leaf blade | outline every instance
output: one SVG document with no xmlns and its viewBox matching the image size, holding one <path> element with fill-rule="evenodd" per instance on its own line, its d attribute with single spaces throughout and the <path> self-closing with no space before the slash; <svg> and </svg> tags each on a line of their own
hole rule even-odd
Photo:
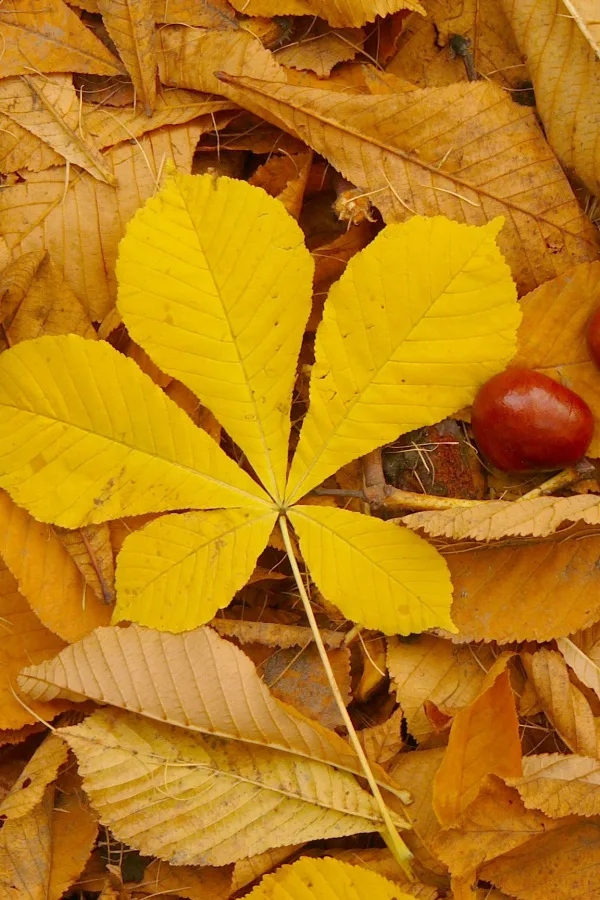
<svg viewBox="0 0 600 900">
<path fill-rule="evenodd" d="M 195 502 L 225 506 L 254 505 L 266 496 L 205 434 L 128 359 L 103 342 L 87 341 L 74 335 L 41 338 L 19 344 L 0 356 L 0 421 L 4 425 L 0 445 L 2 455 L 0 483 L 17 502 L 39 519 L 47 518 L 67 528 L 118 517 L 125 514 L 193 506 Z"/>
<path fill-rule="evenodd" d="M 424 540 L 413 542 L 413 532 L 395 530 L 380 520 L 332 507 L 298 506 L 289 511 L 288 515 L 299 537 L 302 554 L 312 576 L 323 595 L 353 621 L 388 634 L 419 632 L 435 625 L 456 631 L 450 617 L 451 583 L 446 563 L 433 547 Z"/>
<path fill-rule="evenodd" d="M 213 413 L 246 454 L 271 495 L 279 499 L 283 492 L 287 463 L 287 445 L 290 428 L 289 415 L 297 355 L 310 308 L 310 288 L 313 264 L 298 226 L 277 201 L 255 188 L 233 179 L 177 175 L 134 217 L 120 246 L 117 267 L 119 286 L 118 307 L 132 336 L 162 369 L 185 383 Z"/>
<path fill-rule="evenodd" d="M 310 386 L 310 403 L 288 479 L 287 500 L 292 504 L 347 462 L 397 438 L 401 433 L 436 422 L 472 401 L 479 386 L 506 365 L 516 347 L 516 329 L 521 318 L 510 273 L 494 241 L 501 225 L 498 220 L 480 228 L 466 227 L 442 218 L 425 219 L 416 216 L 406 224 L 387 227 L 359 256 L 353 257 L 339 281 L 331 288 L 316 338 L 315 357 Z"/>
<path fill-rule="evenodd" d="M 276 511 L 231 509 L 200 513 L 185 513 L 161 517 L 127 537 L 118 558 L 116 582 L 118 600 L 113 615 L 113 623 L 128 620 L 164 631 L 175 632 L 188 631 L 211 620 L 218 609 L 228 605 L 236 591 L 244 586 L 252 573 L 259 555 L 264 550 L 277 517 Z"/>
</svg>

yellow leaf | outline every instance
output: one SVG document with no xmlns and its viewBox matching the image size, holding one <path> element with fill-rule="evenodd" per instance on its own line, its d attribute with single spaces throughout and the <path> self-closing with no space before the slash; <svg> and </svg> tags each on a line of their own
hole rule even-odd
<svg viewBox="0 0 600 900">
<path fill-rule="evenodd" d="M 255 506 L 267 500 L 263 491 L 233 463 L 207 434 L 196 428 L 188 417 L 130 361 L 104 342 L 93 342 L 71 335 L 25 341 L 0 356 L 0 449 L 3 459 L 2 486 L 35 516 L 68 527 L 151 511 L 200 506 L 236 507 L 240 505 Z"/>
<path fill-rule="evenodd" d="M 153 112 L 156 94 L 156 80 L 157 60 L 156 53 L 153 0 L 97 0 L 99 10 L 102 15 L 104 24 L 119 53 L 148 116 Z"/>
<path fill-rule="evenodd" d="M 399 890 L 397 884 L 378 874 L 367 869 L 330 858 L 318 859 L 303 857 L 291 865 L 282 866 L 275 873 L 267 875 L 261 881 L 247 896 L 248 900 L 300 900 L 357 900 L 368 897 L 372 900 L 410 900 L 411 895 Z"/>
<path fill-rule="evenodd" d="M 472 401 L 480 385 L 505 367 L 514 352 L 520 315 L 511 274 L 495 243 L 501 219 L 480 228 L 463 226 L 442 218 L 414 218 L 404 225 L 388 226 L 367 248 L 350 261 L 343 275 L 330 290 L 316 338 L 315 357 L 310 386 L 310 404 L 288 479 L 287 500 L 291 504 L 349 461 L 397 438 L 400 433 L 437 422 Z"/>
<path fill-rule="evenodd" d="M 338 0 L 334 3 L 323 0 L 234 0 L 232 6 L 246 15 L 268 17 L 285 15 L 314 16 L 324 18 L 333 26 L 359 26 L 369 22 L 373 22 L 378 15 L 383 17 L 403 9 L 407 9 L 425 14 L 425 10 L 417 0 Z"/>
<path fill-rule="evenodd" d="M 41 801 L 46 788 L 57 776 L 59 768 L 67 762 L 68 749 L 60 738 L 54 734 L 49 734 L 34 752 L 17 779 L 0 804 L 0 816 L 2 820 L 18 818 L 28 813 Z"/>
<path fill-rule="evenodd" d="M 113 614 L 113 622 L 128 620 L 170 632 L 188 631 L 209 621 L 219 609 L 229 604 L 234 594 L 246 584 L 254 569 L 258 556 L 265 548 L 277 517 L 276 511 L 233 509 L 163 516 L 127 537 L 119 555 L 116 583 L 118 601 Z"/>
<path fill-rule="evenodd" d="M 117 275 L 119 282 L 118 308 L 133 339 L 142 346 L 157 365 L 187 385 L 212 412 L 245 453 L 272 497 L 280 501 L 284 488 L 290 425 L 289 414 L 297 357 L 310 308 L 313 265 L 299 227 L 276 200 L 241 181 L 221 177 L 176 175 L 133 219 L 119 248 Z"/>
<path fill-rule="evenodd" d="M 118 838 L 147 855 L 154 855 L 178 865 L 222 865 L 281 845 L 379 830 L 381 824 L 373 798 L 351 776 L 319 763 L 276 753 L 270 749 L 191 734 L 180 728 L 156 723 L 133 714 L 115 710 L 101 710 L 91 715 L 82 724 L 58 730 L 76 754 L 86 790 L 103 824 Z"/>
<path fill-rule="evenodd" d="M 0 6 L 0 33 L 2 37 L 2 73 L 4 77 L 20 74 L 30 75 L 33 67 L 40 72 L 87 72 L 97 74 L 121 74 L 122 70 L 119 62 L 69 8 L 62 0 L 5 0 Z"/>
<path fill-rule="evenodd" d="M 408 530 L 400 529 L 395 531 L 379 519 L 331 507 L 299 506 L 289 510 L 288 515 L 299 537 L 302 555 L 315 582 L 325 597 L 339 608 L 347 618 L 368 628 L 375 628 L 387 634 L 406 634 L 437 626 L 453 631 L 455 627 L 450 617 L 451 583 L 447 567 L 443 559 L 431 545 Z"/>
</svg>

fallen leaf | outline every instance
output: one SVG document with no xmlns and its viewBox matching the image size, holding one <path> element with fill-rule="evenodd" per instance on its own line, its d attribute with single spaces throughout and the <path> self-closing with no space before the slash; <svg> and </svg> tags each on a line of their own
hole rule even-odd
<svg viewBox="0 0 600 900">
<path fill-rule="evenodd" d="M 285 847 L 281 847 L 268 850 L 261 854 L 239 860 L 235 863 L 231 883 L 230 893 L 234 893 L 251 884 L 263 875 L 275 868 L 283 862 L 291 855 L 302 848 L 304 844 L 298 844 Z"/>
<path fill-rule="evenodd" d="M 121 68 L 120 63 L 79 19 L 62 0 L 4 0 L 0 9 L 0 34 L 2 38 L 2 72 L 4 77 L 21 74 L 30 75 L 32 65 L 39 72 L 86 72 L 98 74 L 120 74 Z"/>
<path fill-rule="evenodd" d="M 403 710 L 399 707 L 386 721 L 381 724 L 362 729 L 359 734 L 362 746 L 370 760 L 380 765 L 386 765 L 404 748 L 404 741 L 402 734 Z"/>
<path fill-rule="evenodd" d="M 4 797 L 0 806 L 0 816 L 1 820 L 18 818 L 30 812 L 37 804 L 41 802 L 45 791 L 49 784 L 54 781 L 57 776 L 59 768 L 67 761 L 68 749 L 62 740 L 54 734 L 49 734 L 34 752 L 10 790 Z"/>
<path fill-rule="evenodd" d="M 271 875 L 266 875 L 262 880 L 247 896 L 251 900 L 273 900 L 284 896 L 294 900 L 343 900 L 352 897 L 369 897 L 373 900 L 410 900 L 410 895 L 400 891 L 395 883 L 369 870 L 330 858 L 316 859 L 305 857 L 290 865 L 283 866 Z"/>
<path fill-rule="evenodd" d="M 79 133 L 80 115 L 80 101 L 74 89 L 70 75 L 56 74 L 51 76 L 41 75 L 23 75 L 13 78 L 8 78 L 0 80 L 0 114 L 33 134 L 66 160 L 83 168 L 95 178 L 112 185 L 116 183 L 115 177 L 103 160 L 99 147 L 89 138 L 85 138 Z"/>
<path fill-rule="evenodd" d="M 600 117 L 600 84 L 597 12 L 589 0 L 569 0 L 565 3 L 566 13 L 556 13 L 561 7 L 553 0 L 501 0 L 522 53 L 526 56 L 535 90 L 536 105 L 549 143 L 567 170 L 577 175 L 594 195 L 600 192 L 600 170 L 598 159 L 600 144 L 600 132 L 596 124 Z"/>
<path fill-rule="evenodd" d="M 373 798 L 349 775 L 314 761 L 277 753 L 271 749 L 249 744 L 244 746 L 216 737 L 206 738 L 163 723 L 159 724 L 127 712 L 104 710 L 92 714 L 83 724 L 60 729 L 60 733 L 75 752 L 86 790 L 103 823 L 119 838 L 147 855 L 154 855 L 178 865 L 222 865 L 288 843 L 378 830 L 381 825 Z M 155 798 L 158 790 L 162 796 L 158 803 Z"/>
<path fill-rule="evenodd" d="M 139 139 L 136 144 L 122 143 L 106 154 L 105 158 L 119 184 L 117 189 L 103 184 L 86 174 L 72 174 L 71 178 L 62 166 L 37 174 L 31 173 L 25 182 L 4 188 L 0 196 L 0 227 L 14 256 L 34 250 L 47 250 L 67 283 L 84 304 L 92 320 L 100 321 L 114 304 L 116 293 L 114 270 L 118 244 L 124 232 L 125 223 L 145 200 L 154 193 L 166 158 L 174 159 L 176 165 L 186 170 L 190 169 L 195 146 L 202 129 L 202 125 L 190 124 L 163 129 Z"/>
<path fill-rule="evenodd" d="M 565 755 L 557 753 L 528 756 L 523 758 L 523 775 L 518 778 L 510 778 L 506 781 L 516 788 L 527 808 L 542 810 L 546 815 L 554 818 L 573 814 L 587 817 L 600 815 L 600 762 L 595 758 L 576 755 Z"/>
<path fill-rule="evenodd" d="M 593 713 L 585 696 L 575 685 L 570 682 L 566 664 L 560 653 L 543 647 L 534 652 L 522 652 L 521 657 L 524 668 L 532 681 L 546 716 L 567 746 L 575 753 L 584 756 L 596 757 L 598 751 L 596 729 Z"/>
<path fill-rule="evenodd" d="M 433 806 L 440 823 L 450 826 L 475 798 L 485 777 L 492 774 L 503 776 L 517 776 L 521 774 L 521 750 L 519 734 L 519 725 L 509 673 L 505 667 L 508 659 L 499 658 L 494 667 L 488 674 L 478 697 L 465 709 L 456 713 L 452 724 L 448 745 L 434 780 Z M 500 673 L 493 679 L 494 672 Z"/>
<path fill-rule="evenodd" d="M 128 628 L 102 628 L 68 648 L 47 665 L 23 670 L 20 688 L 37 700 L 69 696 L 87 697 L 156 719 L 204 733 L 260 745 L 327 763 L 358 773 L 361 769 L 349 745 L 335 733 L 306 718 L 294 709 L 274 698 L 244 653 L 206 627 L 176 635 L 132 625 Z M 126 667 L 127 675 L 117 684 L 114 675 L 127 659 L 135 664 Z M 233 695 L 227 689 L 233 672 L 240 687 Z M 151 661 L 159 656 L 164 662 L 161 671 L 154 670 Z M 210 666 L 202 666 L 203 660 L 210 660 Z"/>
<path fill-rule="evenodd" d="M 324 156 L 349 181 L 367 192 L 387 223 L 404 221 L 416 214 L 430 216 L 445 215 L 452 219 L 480 225 L 502 214 L 506 220 L 498 241 L 521 291 L 528 290 L 580 262 L 597 258 L 597 237 L 581 211 L 564 174 L 545 141 L 532 110 L 513 103 L 504 90 L 491 82 L 458 84 L 389 96 L 341 96 L 325 89 L 285 84 L 280 76 L 268 79 L 226 64 L 222 90 L 235 101 L 306 141 L 314 150 Z M 196 86 L 179 79 L 181 87 Z"/>
<path fill-rule="evenodd" d="M 173 866 L 161 859 L 154 859 L 145 869 L 142 883 L 132 885 L 133 889 L 140 892 L 140 894 L 159 895 L 163 894 L 186 898 L 186 900 L 228 900 L 232 892 L 232 875 L 229 867 L 209 867 Z"/>
<path fill-rule="evenodd" d="M 595 565 L 599 552 L 600 538 L 583 536 L 580 540 L 549 540 L 536 544 L 522 542 L 515 546 L 485 547 L 457 552 L 449 547 L 445 553 L 454 586 L 452 617 L 459 630 L 461 641 L 497 641 L 501 643 L 525 640 L 548 641 L 587 627 L 598 619 L 600 574 Z"/>
<path fill-rule="evenodd" d="M 421 865 L 438 873 L 444 873 L 448 870 L 433 854 L 431 848 L 435 836 L 441 828 L 433 808 L 433 791 L 434 779 L 445 754 L 444 747 L 426 750 L 416 750 L 401 754 L 389 771 L 389 775 L 398 786 L 409 790 L 412 801 L 409 807 L 409 812 L 412 829 L 404 834 L 403 838 Z M 393 808 L 397 808 L 393 797 L 389 802 Z"/>
<path fill-rule="evenodd" d="M 210 626 L 222 636 L 234 638 L 242 644 L 249 643 L 258 643 L 273 647 L 287 648 L 292 647 L 304 647 L 315 639 L 310 628 L 303 626 L 286 625 L 263 622 L 239 621 L 217 617 L 210 622 Z M 320 629 L 321 638 L 326 647 L 337 649 L 343 645 L 345 634 L 341 632 L 336 632 L 329 629 Z"/>
<path fill-rule="evenodd" d="M 23 169 L 38 171 L 63 164 L 64 159 L 47 144 L 35 135 L 20 126 L 13 120 L 4 115 L 0 114 L 0 166 L 3 174 L 16 173 Z"/>
<path fill-rule="evenodd" d="M 153 112 L 156 94 L 157 55 L 156 55 L 153 0 L 96 0 L 104 25 L 116 47 L 148 116 Z"/>
<path fill-rule="evenodd" d="M 114 562 L 109 525 L 105 524 L 85 526 L 75 531 L 55 528 L 55 532 L 60 540 L 65 546 L 82 574 L 85 581 L 97 597 L 101 599 L 108 604 L 114 603 L 115 598 L 114 581 Z"/>
<path fill-rule="evenodd" d="M 299 19 L 291 43 L 276 50 L 275 54 L 277 62 L 281 65 L 293 68 L 312 71 L 321 78 L 327 77 L 335 66 L 341 62 L 353 59 L 361 51 L 365 38 L 364 30 L 357 28 L 346 28 L 335 30 L 323 22 Z M 296 40 L 295 34 L 300 35 Z"/>
<path fill-rule="evenodd" d="M 279 156 L 274 155 L 255 171 L 250 179 L 249 183 L 262 188 L 281 202 L 291 216 L 298 220 L 303 204 L 305 191 L 313 156 L 310 150 L 303 154 Z"/>
<path fill-rule="evenodd" d="M 487 671 L 494 661 L 494 652 L 484 646 L 467 647 L 457 646 L 448 641 L 424 633 L 408 643 L 392 637 L 388 642 L 387 665 L 396 692 L 396 696 L 404 712 L 408 731 L 420 744 L 433 734 L 433 729 L 425 708 L 426 701 L 432 702 L 445 713 L 452 715 L 470 705 L 478 696 Z"/>
</svg>

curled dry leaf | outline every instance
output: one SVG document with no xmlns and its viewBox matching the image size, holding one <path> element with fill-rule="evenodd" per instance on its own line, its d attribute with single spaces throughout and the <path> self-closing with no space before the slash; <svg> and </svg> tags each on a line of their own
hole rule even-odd
<svg viewBox="0 0 600 900">
<path fill-rule="evenodd" d="M 598 759 L 577 755 L 565 755 L 557 753 L 530 756 L 523 759 L 523 775 L 518 778 L 508 778 L 507 783 L 516 787 L 526 807 L 541 810 L 548 816 L 555 818 L 568 815 L 595 816 L 600 815 L 600 763 Z"/>
<path fill-rule="evenodd" d="M 595 692 L 600 699 L 600 666 L 596 660 L 589 657 L 580 645 L 581 637 L 576 634 L 573 639 L 563 638 L 558 638 L 556 642 L 558 648 L 567 664 L 573 671 L 581 683 Z"/>
<path fill-rule="evenodd" d="M 239 860 L 235 863 L 231 881 L 231 888 L 230 893 L 234 893 L 251 884 L 263 875 L 275 868 L 303 847 L 303 843 L 286 847 L 274 848 L 254 856 Z"/>
<path fill-rule="evenodd" d="M 103 823 L 119 838 L 147 855 L 154 855 L 178 865 L 222 865 L 286 844 L 379 830 L 381 825 L 374 799 L 349 774 L 336 771 L 332 767 L 288 754 L 276 754 L 269 748 L 198 735 L 116 709 L 93 713 L 84 723 L 58 731 L 76 754 L 86 790 Z"/>
<path fill-rule="evenodd" d="M 598 753 L 598 744 L 596 724 L 592 710 L 585 696 L 579 688 L 570 681 L 566 664 L 561 654 L 545 648 L 541 648 L 534 652 L 521 652 L 521 659 L 524 667 L 533 684 L 545 714 L 564 742 L 573 752 L 583 756 L 596 757 Z"/>
<path fill-rule="evenodd" d="M 457 541 L 468 539 L 487 542 L 507 537 L 543 537 L 553 533 L 564 523 L 581 521 L 591 525 L 600 525 L 600 499 L 594 494 L 566 497 L 540 497 L 516 502 L 496 500 L 484 502 L 472 507 L 414 513 L 400 518 L 398 522 L 414 530 L 421 530 L 430 536 L 447 538 Z"/>
<path fill-rule="evenodd" d="M 597 8 L 587 0 L 567 0 L 563 6 L 554 0 L 501 0 L 521 51 L 526 56 L 535 90 L 536 103 L 549 142 L 565 167 L 580 178 L 593 194 L 600 194 L 600 130 L 597 123 L 600 119 L 600 55 Z"/>
<path fill-rule="evenodd" d="M 451 716 L 468 706 L 479 695 L 487 670 L 493 665 L 494 655 L 490 648 L 484 646 L 462 647 L 432 635 L 422 634 L 415 640 L 404 642 L 395 637 L 388 640 L 387 667 L 405 716 L 408 731 L 420 744 L 432 735 L 434 730 L 426 713 L 426 702 L 432 702 L 443 712 Z"/>
</svg>

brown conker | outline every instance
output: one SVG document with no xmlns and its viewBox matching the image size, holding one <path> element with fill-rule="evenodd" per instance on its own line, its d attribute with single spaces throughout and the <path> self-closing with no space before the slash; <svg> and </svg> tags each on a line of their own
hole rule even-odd
<svg viewBox="0 0 600 900">
<path fill-rule="evenodd" d="M 584 455 L 591 441 L 594 425 L 592 412 L 584 400 L 571 390 L 543 374 L 524 368 L 510 368 L 493 377 L 481 387 L 476 396 L 472 410 L 472 429 L 479 448 L 490 463 L 501 470 L 518 472 L 536 470 L 552 470 L 572 465 Z"/>
<path fill-rule="evenodd" d="M 600 368 L 600 307 L 589 321 L 586 334 L 588 347 L 592 358 L 596 365 Z"/>
</svg>

